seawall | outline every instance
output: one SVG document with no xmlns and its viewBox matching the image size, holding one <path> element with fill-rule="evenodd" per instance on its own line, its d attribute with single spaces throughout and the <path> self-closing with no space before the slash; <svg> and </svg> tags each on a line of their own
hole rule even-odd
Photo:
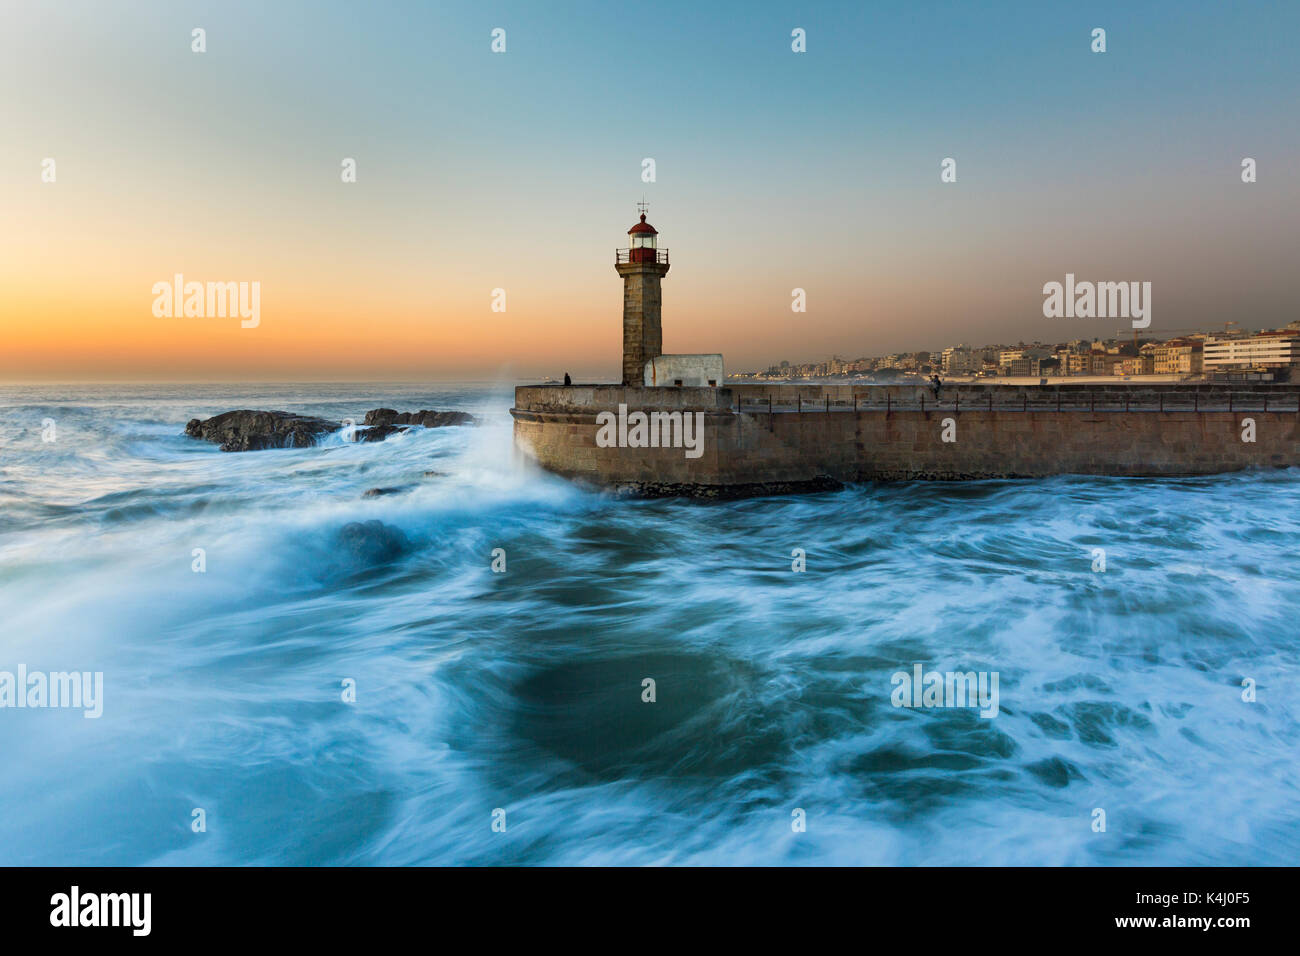
<svg viewBox="0 0 1300 956">
<path fill-rule="evenodd" d="M 635 388 L 615 386 L 520 386 L 513 411 L 516 445 L 544 468 L 569 477 L 636 493 L 723 496 L 818 489 L 852 481 L 1027 478 L 1069 473 L 1126 476 L 1183 476 L 1300 465 L 1300 387 L 1277 385 L 1119 385 L 1035 386 L 969 385 L 942 389 L 937 403 L 932 389 L 913 386 L 745 385 L 716 388 Z M 600 447 L 600 412 L 616 413 L 622 404 L 628 412 L 698 413 L 704 430 L 696 458 L 681 447 Z"/>
</svg>

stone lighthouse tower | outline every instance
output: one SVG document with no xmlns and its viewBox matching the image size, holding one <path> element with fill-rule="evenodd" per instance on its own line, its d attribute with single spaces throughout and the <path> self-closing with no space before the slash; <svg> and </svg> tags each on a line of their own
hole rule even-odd
<svg viewBox="0 0 1300 956">
<path fill-rule="evenodd" d="M 629 248 L 616 251 L 616 270 L 624 279 L 623 320 L 623 386 L 639 386 L 643 385 L 645 362 L 662 355 L 662 308 L 661 279 L 669 269 L 668 250 L 657 248 L 657 231 L 647 221 L 643 211 L 639 221 L 629 231 Z"/>
</svg>

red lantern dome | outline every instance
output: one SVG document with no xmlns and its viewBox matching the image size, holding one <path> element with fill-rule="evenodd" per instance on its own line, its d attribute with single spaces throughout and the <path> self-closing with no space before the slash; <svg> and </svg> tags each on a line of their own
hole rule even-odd
<svg viewBox="0 0 1300 956">
<path fill-rule="evenodd" d="M 652 226 L 646 222 L 646 216 L 643 212 L 640 216 L 640 222 L 629 229 L 628 234 L 631 235 L 642 233 L 648 233 L 653 235 L 657 235 L 657 230 Z"/>
<path fill-rule="evenodd" d="M 629 262 L 657 262 L 657 230 L 646 222 L 646 216 L 642 212 L 639 222 L 629 229 Z"/>
</svg>

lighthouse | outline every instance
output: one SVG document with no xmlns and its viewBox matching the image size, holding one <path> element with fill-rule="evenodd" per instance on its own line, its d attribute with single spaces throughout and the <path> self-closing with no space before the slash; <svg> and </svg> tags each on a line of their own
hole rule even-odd
<svg viewBox="0 0 1300 956">
<path fill-rule="evenodd" d="M 642 211 L 638 222 L 628 230 L 629 248 L 616 250 L 616 269 L 624 282 L 623 313 L 623 386 L 642 386 L 646 363 L 662 354 L 662 305 L 661 280 L 669 269 L 668 250 L 657 247 L 657 230 L 646 221 L 646 214 Z"/>
</svg>

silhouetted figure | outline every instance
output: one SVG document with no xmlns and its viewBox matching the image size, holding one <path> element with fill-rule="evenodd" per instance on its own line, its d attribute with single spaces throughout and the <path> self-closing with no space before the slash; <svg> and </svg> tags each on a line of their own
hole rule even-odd
<svg viewBox="0 0 1300 956">
<path fill-rule="evenodd" d="M 937 373 L 931 376 L 931 382 L 934 388 L 936 402 L 939 400 L 942 386 L 942 382 Z"/>
<path fill-rule="evenodd" d="M 566 386 L 572 386 L 571 376 L 566 372 L 564 376 L 564 380 L 563 384 Z"/>
</svg>

